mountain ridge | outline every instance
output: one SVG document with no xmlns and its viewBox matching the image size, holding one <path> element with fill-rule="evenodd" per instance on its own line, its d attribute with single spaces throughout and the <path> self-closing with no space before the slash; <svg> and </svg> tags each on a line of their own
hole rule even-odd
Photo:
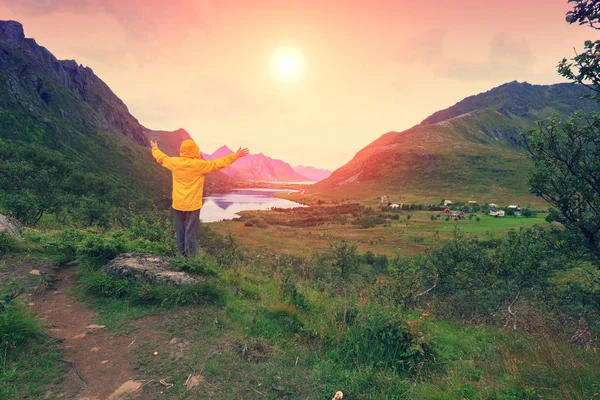
<svg viewBox="0 0 600 400">
<path fill-rule="evenodd" d="M 238 159 L 234 164 L 222 170 L 226 174 L 239 180 L 254 181 L 277 182 L 299 182 L 310 181 L 310 179 L 296 172 L 289 164 L 282 160 L 272 158 L 261 153 L 256 154 L 250 154 L 243 158 Z M 213 160 L 235 152 L 224 145 L 211 154 L 203 154 L 204 158 L 208 160 Z"/>
<path fill-rule="evenodd" d="M 31 38 L 27 38 L 22 24 L 16 21 L 0 21 L 0 151 L 0 179 L 3 183 L 0 189 L 0 207 L 10 210 L 27 209 L 26 204 L 37 204 L 48 209 L 89 207 L 92 203 L 106 208 L 117 207 L 128 208 L 130 203 L 146 204 L 151 201 L 166 205 L 171 194 L 170 172 L 159 166 L 151 156 L 147 132 L 162 132 L 163 138 L 167 131 L 153 131 L 143 127 L 129 111 L 127 106 L 93 70 L 72 60 L 58 60 L 51 52 Z M 216 175 L 207 178 L 206 192 L 225 190 L 232 185 L 223 184 Z M 37 171 L 43 182 L 37 182 L 31 171 Z M 22 189 L 24 182 L 29 180 L 27 192 Z M 34 220 L 45 211 L 34 212 Z M 231 178 L 222 175 L 230 182 Z"/>
<path fill-rule="evenodd" d="M 495 199 L 513 196 L 529 196 L 525 172 L 530 165 L 519 143 L 519 137 L 525 128 L 535 126 L 535 121 L 545 118 L 554 113 L 565 116 L 580 108 L 586 111 L 598 111 L 598 105 L 588 99 L 581 98 L 584 88 L 567 84 L 545 85 L 534 85 L 513 81 L 476 95 L 470 96 L 450 107 L 433 113 L 419 124 L 401 132 L 389 131 L 360 150 L 348 163 L 334 171 L 330 177 L 314 185 L 309 190 L 322 193 L 329 191 L 342 193 L 355 192 L 370 196 L 389 191 L 399 195 L 411 193 L 430 198 L 453 196 L 459 193 L 468 197 L 477 194 Z"/>
</svg>

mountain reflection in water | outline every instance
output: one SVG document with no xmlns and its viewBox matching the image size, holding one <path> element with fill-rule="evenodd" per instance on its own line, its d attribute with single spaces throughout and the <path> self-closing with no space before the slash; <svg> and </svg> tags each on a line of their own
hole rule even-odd
<svg viewBox="0 0 600 400">
<path fill-rule="evenodd" d="M 242 189 L 224 193 L 211 195 L 204 198 L 204 203 L 201 212 L 200 217 L 203 222 L 213 222 L 238 218 L 237 213 L 241 211 L 254 210 L 268 210 L 272 208 L 283 208 L 306 207 L 303 205 L 289 200 L 273 197 L 277 193 L 287 193 L 294 192 L 294 190 L 280 189 Z"/>
</svg>

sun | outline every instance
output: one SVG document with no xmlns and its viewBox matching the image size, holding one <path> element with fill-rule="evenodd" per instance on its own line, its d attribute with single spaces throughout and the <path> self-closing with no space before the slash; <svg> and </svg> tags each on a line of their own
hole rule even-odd
<svg viewBox="0 0 600 400">
<path fill-rule="evenodd" d="M 270 62 L 270 71 L 273 77 L 284 82 L 294 82 L 299 80 L 303 76 L 305 64 L 303 53 L 296 48 L 290 47 L 281 47 L 272 56 Z"/>
</svg>

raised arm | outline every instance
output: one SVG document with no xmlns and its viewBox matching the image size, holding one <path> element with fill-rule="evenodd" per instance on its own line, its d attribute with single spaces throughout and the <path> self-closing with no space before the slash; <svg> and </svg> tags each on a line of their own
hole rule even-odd
<svg viewBox="0 0 600 400">
<path fill-rule="evenodd" d="M 200 173 L 205 174 L 211 173 L 226 167 L 230 165 L 234 162 L 239 158 L 249 155 L 249 151 L 246 147 L 242 149 L 241 146 L 236 152 L 212 161 L 207 161 L 201 164 L 201 169 Z"/>
<path fill-rule="evenodd" d="M 171 158 L 157 148 L 157 141 L 151 141 L 152 154 L 153 156 L 160 165 L 170 170 L 172 169 Z"/>
</svg>

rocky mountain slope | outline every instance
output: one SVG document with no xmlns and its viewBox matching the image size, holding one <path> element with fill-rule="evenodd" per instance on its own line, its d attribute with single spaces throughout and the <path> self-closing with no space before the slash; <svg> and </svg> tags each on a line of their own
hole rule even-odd
<svg viewBox="0 0 600 400">
<path fill-rule="evenodd" d="M 312 180 L 295 171 L 289 164 L 281 160 L 271 158 L 261 153 L 257 154 L 251 154 L 237 161 L 231 166 L 222 171 L 235 179 L 250 181 L 279 182 L 300 182 Z M 209 160 L 215 159 L 234 152 L 226 146 L 222 146 L 211 154 L 204 154 L 204 157 Z"/>
<path fill-rule="evenodd" d="M 319 192 L 358 193 L 369 196 L 384 193 L 404 194 L 409 193 L 431 198 L 465 196 L 471 197 L 477 195 L 492 199 L 512 198 L 516 196 L 529 196 L 526 181 L 526 174 L 529 164 L 526 156 L 519 145 L 519 136 L 526 128 L 535 126 L 535 121 L 545 118 L 554 113 L 565 116 L 577 110 L 598 111 L 597 104 L 581 97 L 583 88 L 568 84 L 560 84 L 547 86 L 510 82 L 484 93 L 467 98 L 448 109 L 436 112 L 419 124 L 403 132 L 388 132 L 358 152 L 352 160 L 337 170 L 328 178 L 316 184 L 311 190 Z"/>
<path fill-rule="evenodd" d="M 11 210 L 18 208 L 26 212 L 27 204 L 37 203 L 48 212 L 70 212 L 84 203 L 105 204 L 104 209 L 117 205 L 124 206 L 131 202 L 156 201 L 170 197 L 170 177 L 168 171 L 156 164 L 151 155 L 148 136 L 168 138 L 169 146 L 178 147 L 177 142 L 185 136 L 181 130 L 170 133 L 150 130 L 143 127 L 114 92 L 89 67 L 85 67 L 72 60 L 60 60 L 33 39 L 25 37 L 23 26 L 17 21 L 0 21 L 0 182 L 0 208 Z M 206 188 L 210 191 L 221 186 L 207 182 Z M 222 174 L 221 179 L 231 180 Z"/>
<path fill-rule="evenodd" d="M 297 173 L 306 177 L 310 180 L 315 181 L 319 181 L 325 179 L 331 175 L 331 171 L 327 169 L 320 169 L 315 167 L 299 165 L 292 168 L 297 172 Z"/>
</svg>

